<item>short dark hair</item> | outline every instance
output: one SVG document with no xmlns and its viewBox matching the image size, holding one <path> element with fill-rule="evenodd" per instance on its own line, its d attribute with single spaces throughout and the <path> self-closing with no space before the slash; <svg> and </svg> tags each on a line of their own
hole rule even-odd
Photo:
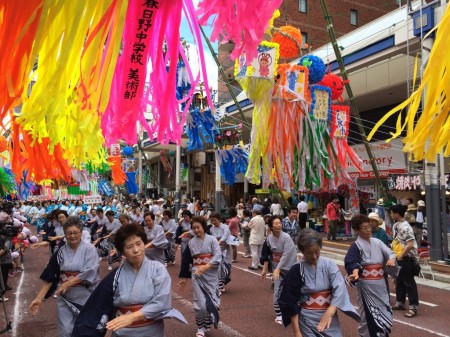
<svg viewBox="0 0 450 337">
<path fill-rule="evenodd" d="M 64 234 L 68 228 L 75 226 L 82 232 L 83 230 L 83 224 L 81 220 L 78 216 L 69 216 L 66 221 L 63 225 L 63 228 Z"/>
<path fill-rule="evenodd" d="M 369 222 L 369 219 L 367 215 L 362 214 L 358 214 L 354 216 L 353 216 L 351 220 L 351 225 L 352 229 L 356 231 L 360 229 L 361 225 L 366 222 Z"/>
<path fill-rule="evenodd" d="M 68 212 L 65 210 L 57 210 L 59 211 L 55 214 L 56 218 L 57 219 L 59 215 L 60 214 L 64 214 L 66 217 L 67 218 L 69 217 Z"/>
<path fill-rule="evenodd" d="M 130 225 L 120 227 L 115 236 L 114 243 L 119 252 L 123 252 L 125 241 L 132 236 L 137 236 L 141 238 L 144 244 L 148 243 L 147 242 L 147 237 L 143 227 L 135 223 L 128 224 Z"/>
<path fill-rule="evenodd" d="M 219 220 L 220 222 L 221 218 L 220 214 L 216 212 L 212 212 L 209 217 L 209 219 L 214 218 Z"/>
<path fill-rule="evenodd" d="M 144 220 L 147 216 L 150 216 L 152 220 L 155 220 L 155 215 L 151 212 L 145 212 L 143 216 Z"/>
<path fill-rule="evenodd" d="M 207 222 L 205 218 L 200 216 L 194 216 L 191 221 L 191 227 L 194 222 L 196 222 L 200 223 L 205 233 L 207 233 L 208 227 Z"/>
<path fill-rule="evenodd" d="M 114 216 L 115 215 L 114 211 L 110 210 L 109 210 L 104 214 L 107 216 Z"/>
<path fill-rule="evenodd" d="M 172 216 L 173 216 L 171 211 L 168 209 L 166 209 L 165 211 L 164 209 L 163 216 L 169 216 L 167 217 L 172 218 Z"/>
<path fill-rule="evenodd" d="M 281 222 L 282 220 L 281 216 L 275 215 L 276 216 L 271 216 L 268 220 L 268 226 L 271 230 L 273 227 L 273 222 L 275 219 L 279 219 Z"/>
<path fill-rule="evenodd" d="M 96 209 L 96 212 L 99 213 L 104 213 L 104 210 L 103 209 L 99 207 L 99 208 Z"/>
<path fill-rule="evenodd" d="M 290 206 L 290 207 L 288 211 L 288 213 L 291 213 L 293 211 L 297 211 L 298 213 L 298 208 L 294 205 Z"/>
<path fill-rule="evenodd" d="M 181 216 L 183 216 L 188 215 L 191 219 L 192 217 L 192 213 L 188 210 L 184 210 L 181 214 Z"/>
<path fill-rule="evenodd" d="M 229 213 L 229 217 L 231 218 L 237 216 L 237 212 L 235 208 L 234 207 L 230 207 L 232 208 L 229 208 L 229 212 L 227 213 Z"/>
<path fill-rule="evenodd" d="M 243 210 L 243 214 L 246 218 L 247 217 L 251 216 L 251 211 L 249 209 L 245 209 Z"/>
<path fill-rule="evenodd" d="M 302 201 L 306 200 L 305 199 L 305 197 L 306 196 L 303 195 L 299 196 L 299 200 Z"/>
<path fill-rule="evenodd" d="M 395 204 L 390 207 L 390 211 L 393 213 L 397 213 L 398 214 L 402 217 L 404 217 L 405 213 L 407 209 L 408 208 L 404 205 L 399 204 Z"/>
<path fill-rule="evenodd" d="M 321 249 L 322 247 L 322 239 L 318 233 L 318 232 L 309 228 L 304 228 L 306 229 L 302 229 L 297 237 L 296 241 L 299 251 L 303 253 L 305 249 L 311 246 L 317 244 Z"/>
</svg>

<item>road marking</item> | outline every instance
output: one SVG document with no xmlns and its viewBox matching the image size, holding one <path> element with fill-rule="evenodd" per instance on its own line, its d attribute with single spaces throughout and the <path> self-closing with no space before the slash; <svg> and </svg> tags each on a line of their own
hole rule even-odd
<svg viewBox="0 0 450 337">
<path fill-rule="evenodd" d="M 21 323 L 22 314 L 22 310 L 20 310 L 20 307 L 21 303 L 20 298 L 22 291 L 22 286 L 24 278 L 25 270 L 25 268 L 21 267 L 23 268 L 18 286 L 17 285 L 17 290 L 15 294 L 16 296 L 14 308 L 14 311 L 12 323 L 12 337 L 16 337 L 17 335 L 17 330 L 19 323 Z"/>
<path fill-rule="evenodd" d="M 428 302 L 420 300 L 419 299 L 419 304 L 422 305 L 422 304 L 425 305 L 432 307 L 436 307 L 439 305 L 432 303 Z M 390 293 L 390 296 L 395 297 L 396 297 L 396 294 L 392 293 Z"/>
<path fill-rule="evenodd" d="M 450 337 L 449 335 L 446 335 L 430 329 L 423 328 L 414 324 L 406 322 L 396 319 L 395 319 L 392 321 L 405 325 L 412 327 L 415 329 L 417 329 L 428 332 L 434 334 L 438 336 L 445 337 Z M 422 303 L 421 301 L 420 303 Z"/>
<path fill-rule="evenodd" d="M 221 330 L 225 332 L 227 336 L 242 337 L 246 337 L 240 333 L 221 321 L 219 321 L 218 330 Z M 194 308 L 193 303 L 192 303 L 181 296 L 174 292 L 172 292 L 172 297 L 183 305 L 191 310 L 195 309 Z"/>
</svg>

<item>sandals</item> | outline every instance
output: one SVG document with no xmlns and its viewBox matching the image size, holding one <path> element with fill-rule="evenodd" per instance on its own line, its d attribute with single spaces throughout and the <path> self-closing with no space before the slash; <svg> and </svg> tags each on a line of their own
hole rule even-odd
<svg viewBox="0 0 450 337">
<path fill-rule="evenodd" d="M 196 333 L 196 337 L 205 337 L 205 335 L 200 333 Z"/>
<path fill-rule="evenodd" d="M 406 308 L 405 306 L 401 305 L 394 305 L 393 307 L 392 305 L 392 310 L 405 310 Z"/>
<path fill-rule="evenodd" d="M 412 318 L 416 316 L 417 314 L 417 309 L 409 309 L 405 314 L 404 316 L 408 318 Z"/>
<path fill-rule="evenodd" d="M 281 318 L 277 317 L 274 322 L 279 325 L 283 325 L 283 322 L 281 317 L 279 317 Z"/>
</svg>

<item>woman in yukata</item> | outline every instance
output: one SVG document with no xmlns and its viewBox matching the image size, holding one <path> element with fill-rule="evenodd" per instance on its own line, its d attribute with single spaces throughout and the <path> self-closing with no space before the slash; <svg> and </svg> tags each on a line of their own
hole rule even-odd
<svg viewBox="0 0 450 337">
<path fill-rule="evenodd" d="M 282 314 L 283 323 L 285 327 L 291 323 L 293 328 L 294 336 L 313 337 L 321 336 L 326 337 L 341 337 L 342 335 L 337 313 L 337 309 L 359 322 L 360 317 L 350 302 L 345 282 L 336 264 L 333 260 L 320 256 L 322 245 L 322 239 L 316 231 L 308 228 L 300 232 L 297 239 L 297 246 L 303 256 L 299 262 L 293 265 L 281 284 L 282 290 L 278 301 Z"/>
<path fill-rule="evenodd" d="M 88 299 L 100 279 L 99 274 L 99 260 L 95 247 L 91 244 L 81 240 L 83 227 L 81 220 L 77 217 L 68 217 L 63 226 L 66 242 L 52 257 L 40 277 L 43 282 L 36 297 L 31 303 L 29 307 L 30 311 L 34 315 L 38 312 L 44 299 L 48 298 L 56 288 L 55 294 L 57 305 L 58 329 L 58 337 L 70 337 L 77 314 Z"/>
<path fill-rule="evenodd" d="M 31 250 L 39 247 L 49 247 L 51 257 L 57 249 L 62 243 L 64 239 L 64 231 L 63 227 L 68 217 L 67 211 L 58 209 L 51 212 L 49 216 L 49 222 L 43 227 L 43 231 L 40 232 L 43 236 L 43 240 L 42 242 L 31 245 Z"/>
<path fill-rule="evenodd" d="M 147 238 L 147 243 L 145 247 L 145 252 L 147 259 L 159 262 L 164 265 L 165 264 L 164 259 L 165 261 L 164 251 L 167 247 L 169 243 L 164 233 L 163 227 L 159 225 L 155 225 L 155 215 L 149 211 L 144 214 L 144 222 L 145 226 L 144 228 Z"/>
<path fill-rule="evenodd" d="M 219 214 L 215 213 L 211 213 L 209 219 L 213 225 L 210 228 L 210 234 L 217 239 L 220 248 L 222 253 L 222 258 L 220 266 L 219 290 L 221 293 L 225 292 L 225 285 L 231 281 L 231 265 L 232 263 L 230 247 L 227 242 L 227 241 L 231 234 L 228 226 L 222 223 L 221 223 Z"/>
<path fill-rule="evenodd" d="M 389 336 L 393 322 L 393 317 L 389 299 L 390 297 L 387 279 L 388 273 L 395 277 L 399 272 L 396 262 L 395 253 L 380 240 L 372 237 L 372 228 L 370 224 L 370 219 L 365 215 L 357 215 L 352 218 L 352 228 L 358 235 L 356 241 L 351 245 L 345 258 L 345 267 L 348 275 L 347 279 L 352 286 L 356 286 L 357 291 L 358 311 L 361 317 L 361 321 L 358 328 L 359 336 L 364 337 L 380 337 Z"/>
<path fill-rule="evenodd" d="M 174 237 L 176 233 L 177 227 L 175 220 L 172 217 L 172 212 L 169 210 L 165 210 L 163 213 L 163 218 L 160 224 L 163 227 L 164 233 L 169 243 L 169 247 L 164 250 L 165 260 L 165 264 L 175 264 L 176 246 Z"/>
<path fill-rule="evenodd" d="M 192 219 L 192 229 L 194 236 L 189 242 L 182 256 L 181 268 L 179 276 L 181 279 L 178 284 L 181 288 L 185 286 L 187 278 L 192 278 L 194 308 L 197 330 L 196 337 L 205 337 L 205 334 L 213 324 L 216 329 L 219 321 L 220 292 L 219 291 L 219 267 L 222 260 L 222 253 L 216 238 L 210 235 L 206 234 L 207 228 L 207 221 L 202 217 L 199 216 Z M 189 269 L 192 264 L 192 270 Z"/>
<path fill-rule="evenodd" d="M 261 273 L 261 277 L 264 281 L 268 272 L 273 274 L 272 278 L 274 286 L 274 308 L 276 316 L 275 323 L 282 325 L 282 317 L 278 302 L 280 285 L 285 276 L 297 260 L 297 251 L 290 235 L 282 231 L 282 218 L 279 216 L 274 216 L 268 219 L 268 226 L 271 232 L 264 242 L 261 255 L 260 261 L 263 265 L 263 269 Z"/>
<path fill-rule="evenodd" d="M 164 318 L 175 318 L 185 323 L 185 319 L 180 312 L 172 308 L 171 278 L 166 269 L 161 263 L 149 260 L 145 254 L 145 246 L 148 241 L 143 226 L 133 223 L 121 227 L 115 235 L 115 246 L 126 259 L 123 264 L 106 276 L 93 293 L 78 316 L 71 337 L 91 337 L 104 336 L 107 330 L 112 330 L 112 337 L 164 337 Z"/>
<path fill-rule="evenodd" d="M 189 210 L 184 210 L 181 215 L 183 217 L 179 220 L 179 224 L 177 228 L 176 234 L 176 238 L 177 244 L 180 244 L 181 252 L 182 255 L 187 246 L 192 236 L 191 236 L 190 232 L 191 228 L 191 224 L 192 214 Z"/>
</svg>

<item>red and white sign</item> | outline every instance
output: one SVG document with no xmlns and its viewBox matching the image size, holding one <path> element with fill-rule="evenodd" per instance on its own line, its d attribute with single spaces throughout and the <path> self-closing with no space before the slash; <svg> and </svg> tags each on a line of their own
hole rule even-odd
<svg viewBox="0 0 450 337">
<path fill-rule="evenodd" d="M 383 141 L 370 143 L 374 158 L 378 168 L 379 174 L 381 178 L 386 178 L 391 174 L 398 174 L 407 173 L 404 152 L 402 151 L 403 145 L 402 141 L 399 139 L 395 139 L 388 143 Z M 374 179 L 375 177 L 365 146 L 363 144 L 351 146 L 355 152 L 363 161 L 364 172 L 359 172 L 349 160 L 347 164 L 348 165 L 347 170 L 351 178 L 366 179 Z"/>
</svg>

